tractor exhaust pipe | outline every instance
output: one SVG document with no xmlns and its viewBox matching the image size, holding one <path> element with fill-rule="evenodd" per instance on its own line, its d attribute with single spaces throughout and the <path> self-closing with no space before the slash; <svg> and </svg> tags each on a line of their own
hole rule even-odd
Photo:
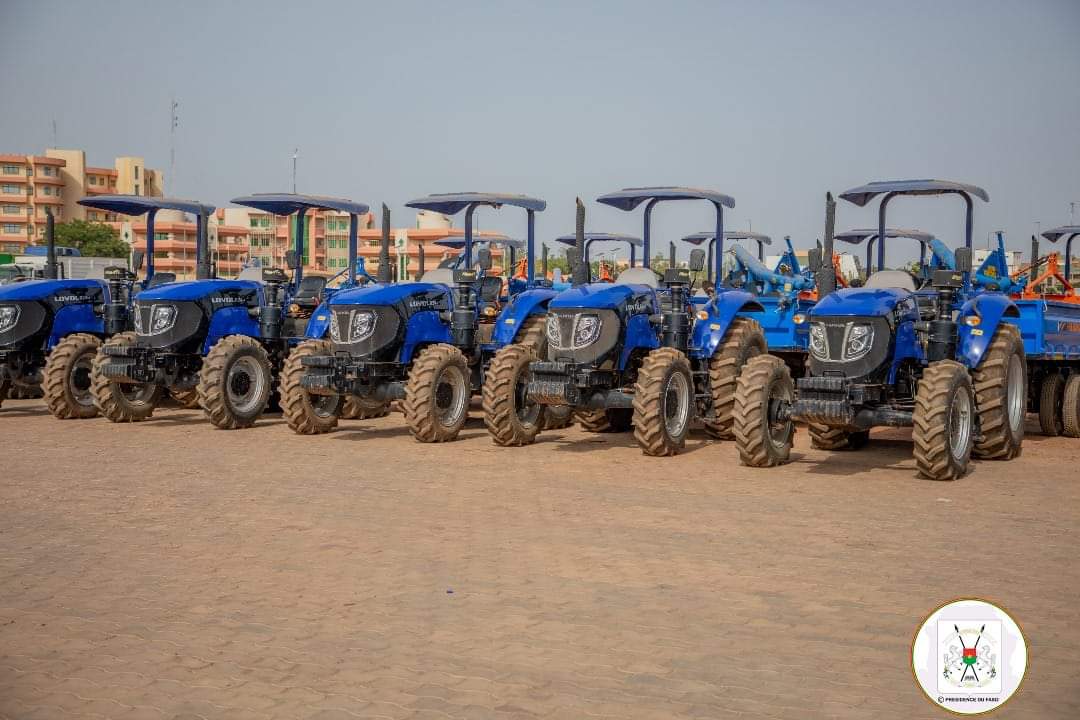
<svg viewBox="0 0 1080 720">
<path fill-rule="evenodd" d="M 817 279 L 818 297 L 823 298 L 836 290 L 836 280 L 833 262 L 833 255 L 835 228 L 835 219 L 836 203 L 830 191 L 826 196 L 826 206 L 824 239 L 822 245 L 822 257 L 821 268 Z"/>
<path fill-rule="evenodd" d="M 1030 263 L 1033 275 L 1035 267 L 1039 260 L 1039 242 L 1037 236 L 1033 234 L 1031 237 L 1031 250 Z"/>
<path fill-rule="evenodd" d="M 585 252 L 585 207 L 579 196 L 576 200 L 576 221 L 575 230 L 576 240 L 575 244 L 576 256 L 573 266 L 573 285 L 579 286 L 588 284 L 590 276 L 590 269 L 586 263 Z"/>
<path fill-rule="evenodd" d="M 425 252 L 424 245 L 420 244 L 418 248 L 418 273 L 416 279 L 420 281 L 425 273 Z"/>
<path fill-rule="evenodd" d="M 676 267 L 676 248 L 674 242 L 669 242 L 669 261 L 668 265 L 669 269 Z"/>
<path fill-rule="evenodd" d="M 390 211 L 387 205 L 383 202 L 382 207 L 382 231 L 379 257 L 378 282 L 384 284 L 388 284 L 392 282 L 392 277 L 390 263 Z"/>
<path fill-rule="evenodd" d="M 57 279 L 58 275 L 58 266 L 56 254 L 55 239 L 55 219 L 51 209 L 46 209 L 46 230 L 47 258 L 43 276 L 47 279 Z"/>
<path fill-rule="evenodd" d="M 541 279 L 547 279 L 548 269 L 548 256 L 549 250 L 546 244 L 542 244 L 541 273 Z"/>
</svg>

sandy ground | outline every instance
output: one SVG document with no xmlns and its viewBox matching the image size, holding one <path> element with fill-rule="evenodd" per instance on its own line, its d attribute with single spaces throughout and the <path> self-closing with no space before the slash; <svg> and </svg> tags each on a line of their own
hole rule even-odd
<svg viewBox="0 0 1080 720">
<path fill-rule="evenodd" d="M 194 411 L 164 410 L 142 426 L 51 419 L 39 401 L 14 401 L 0 409 L 4 454 L 0 489 L 0 716 L 8 718 L 588 718 L 942 718 L 911 678 L 909 643 L 923 616 L 957 596 L 980 596 L 1002 603 L 1019 620 L 1029 641 L 1030 667 L 1023 691 L 996 714 L 1001 718 L 1080 718 L 1080 566 L 1075 549 L 1080 522 L 1080 441 L 1029 436 L 1021 460 L 978 463 L 970 476 L 950 484 L 917 479 L 906 434 L 886 431 L 855 455 L 814 452 L 801 432 L 793 464 L 771 472 L 740 467 L 733 446 L 693 436 L 686 454 L 672 459 L 643 458 L 629 437 L 555 431 L 528 449 L 496 449 L 475 417 L 459 442 L 433 447 L 413 443 L 399 417 L 347 423 L 334 435 L 296 437 L 275 416 L 244 432 L 215 431 Z"/>
</svg>

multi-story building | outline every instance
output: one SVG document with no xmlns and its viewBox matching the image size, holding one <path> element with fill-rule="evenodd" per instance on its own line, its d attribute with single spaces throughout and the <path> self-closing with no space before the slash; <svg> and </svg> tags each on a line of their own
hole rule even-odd
<svg viewBox="0 0 1080 720">
<path fill-rule="evenodd" d="M 161 196 L 163 180 L 160 172 L 145 167 L 144 159 L 137 157 L 116 157 L 114 169 L 87 166 L 84 150 L 46 149 L 44 156 L 0 154 L 0 252 L 19 253 L 27 246 L 44 239 L 46 210 L 50 210 L 57 221 L 84 220 L 113 223 L 118 219 L 111 214 L 85 208 L 76 202 L 87 195 L 117 193 Z"/>
</svg>

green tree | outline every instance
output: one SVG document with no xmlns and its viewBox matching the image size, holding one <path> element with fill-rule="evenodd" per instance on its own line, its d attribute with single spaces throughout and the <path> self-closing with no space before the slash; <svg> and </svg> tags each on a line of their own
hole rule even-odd
<svg viewBox="0 0 1080 720">
<path fill-rule="evenodd" d="M 124 258 L 128 257 L 131 251 L 130 246 L 119 238 L 118 232 L 108 225 L 80 220 L 74 220 L 66 223 L 57 223 L 55 227 L 55 237 L 57 245 L 77 248 L 84 256 Z"/>
</svg>

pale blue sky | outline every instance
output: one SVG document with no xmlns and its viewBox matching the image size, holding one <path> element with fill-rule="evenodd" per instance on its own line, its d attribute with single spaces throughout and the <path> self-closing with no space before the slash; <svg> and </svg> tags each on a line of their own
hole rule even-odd
<svg viewBox="0 0 1080 720">
<path fill-rule="evenodd" d="M 59 146 L 85 148 L 92 164 L 108 164 L 116 154 L 142 155 L 152 167 L 169 169 L 169 96 L 181 101 L 175 177 L 166 179 L 169 193 L 221 204 L 239 194 L 289 189 L 292 148 L 300 147 L 298 190 L 391 204 L 397 225 L 413 220 L 403 202 L 432 191 L 493 190 L 534 194 L 550 201 L 537 223 L 542 239 L 573 230 L 573 196 L 589 200 L 589 229 L 638 232 L 641 219 L 591 202 L 599 194 L 630 185 L 682 184 L 716 188 L 737 198 L 728 226 L 793 236 L 798 247 L 808 247 L 823 229 L 823 195 L 878 178 L 939 177 L 981 184 L 992 201 L 976 208 L 977 243 L 993 228 L 1007 229 L 1012 247 L 1025 248 L 1038 219 L 1044 229 L 1069 220 L 1069 201 L 1080 201 L 1080 3 L 1070 0 L 1031 2 L 378 2 L 62 2 L 54 0 L 1 0 L 0 152 L 34 152 L 52 144 L 52 118 L 57 122 Z M 962 217 L 959 200 L 897 202 L 896 224 L 918 226 L 958 243 Z M 655 213 L 659 240 L 710 226 L 706 207 L 671 203 Z M 523 216 L 485 211 L 480 225 L 521 234 Z M 873 224 L 874 212 L 840 205 L 840 228 Z"/>
</svg>

